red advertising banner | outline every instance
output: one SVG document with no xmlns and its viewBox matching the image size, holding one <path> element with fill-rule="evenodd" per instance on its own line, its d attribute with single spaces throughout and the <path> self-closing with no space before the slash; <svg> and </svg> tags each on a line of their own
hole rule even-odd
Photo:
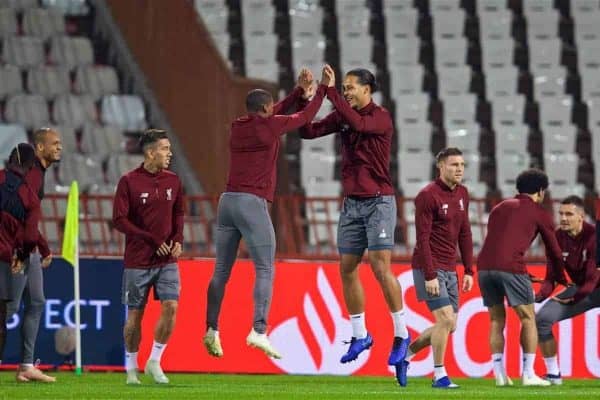
<svg viewBox="0 0 600 400">
<path fill-rule="evenodd" d="M 289 261 L 277 262 L 268 334 L 273 344 L 283 355 L 282 360 L 272 360 L 258 350 L 246 346 L 245 339 L 252 326 L 254 270 L 251 261 L 238 261 L 234 267 L 222 307 L 219 329 L 224 355 L 221 359 L 210 357 L 203 347 L 202 340 L 205 330 L 206 292 L 214 265 L 214 260 L 180 261 L 182 291 L 175 330 L 163 357 L 162 367 L 168 371 L 196 371 L 201 372 L 366 375 L 389 375 L 393 372 L 386 364 L 393 337 L 392 320 L 380 289 L 368 265 L 360 266 L 360 275 L 365 291 L 367 328 L 374 338 L 375 345 L 359 357 L 357 361 L 341 365 L 338 360 L 348 347 L 342 342 L 351 338 L 351 326 L 344 304 L 337 263 L 299 262 Z M 469 376 L 473 377 L 492 376 L 492 365 L 488 342 L 489 326 L 488 317 L 477 286 L 470 293 L 461 293 L 460 306 L 456 330 L 449 340 L 445 365 L 451 377 Z M 563 321 L 555 327 L 561 372 L 566 377 L 600 377 L 600 307 L 571 320 Z M 393 265 L 393 270 L 402 286 L 407 322 L 413 338 L 432 324 L 432 317 L 425 304 L 417 301 L 410 265 Z M 506 342 L 506 362 L 509 375 L 519 376 L 521 371 L 521 352 L 519 342 L 519 322 L 513 311 L 507 312 Z M 159 302 L 151 302 L 145 314 L 140 359 L 144 363 L 151 346 L 153 329 L 160 310 Z M 411 361 L 410 376 L 422 376 L 433 373 L 433 361 L 430 349 L 426 349 Z M 535 367 L 539 374 L 545 372 L 539 352 Z M 529 267 L 532 273 L 543 277 L 545 267 Z"/>
</svg>

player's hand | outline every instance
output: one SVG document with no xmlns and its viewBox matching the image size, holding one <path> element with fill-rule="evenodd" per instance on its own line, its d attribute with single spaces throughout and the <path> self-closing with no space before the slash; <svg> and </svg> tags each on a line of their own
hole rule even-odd
<svg viewBox="0 0 600 400">
<path fill-rule="evenodd" d="M 172 240 L 168 245 L 166 242 L 163 242 L 155 253 L 159 255 L 160 256 L 166 256 L 170 254 L 171 252 L 171 248 L 173 244 Z"/>
<path fill-rule="evenodd" d="M 42 268 L 46 268 L 51 264 L 53 257 L 52 259 L 52 254 L 51 254 L 46 257 L 41 259 L 41 264 Z"/>
<path fill-rule="evenodd" d="M 553 296 L 551 299 L 562 304 L 569 304 L 573 302 L 574 302 L 574 297 L 565 298 L 565 299 L 560 298 L 557 296 Z"/>
<path fill-rule="evenodd" d="M 171 249 L 171 255 L 175 258 L 179 258 L 179 257 L 182 253 L 182 247 L 181 243 L 177 242 L 175 242 Z"/>
<path fill-rule="evenodd" d="M 439 296 L 440 294 L 439 282 L 437 278 L 433 278 L 435 279 L 425 281 L 425 288 L 427 293 L 432 296 Z"/>
<path fill-rule="evenodd" d="M 324 75 L 326 75 L 328 79 L 327 80 L 327 86 L 330 87 L 335 87 L 335 73 L 333 68 L 328 64 L 326 64 L 323 70 Z"/>
<path fill-rule="evenodd" d="M 464 292 L 468 292 L 472 289 L 473 285 L 473 277 L 470 275 L 465 274 L 463 277 L 462 287 L 462 291 Z"/>
<path fill-rule="evenodd" d="M 24 261 L 20 260 L 14 255 L 13 256 L 11 264 L 11 271 L 13 274 L 17 274 L 21 272 L 24 266 Z"/>
<path fill-rule="evenodd" d="M 535 302 L 541 302 L 545 300 L 545 299 L 549 297 L 554 289 L 554 284 L 552 281 L 548 280 L 544 280 L 540 288 L 540 290 L 535 296 Z"/>
</svg>

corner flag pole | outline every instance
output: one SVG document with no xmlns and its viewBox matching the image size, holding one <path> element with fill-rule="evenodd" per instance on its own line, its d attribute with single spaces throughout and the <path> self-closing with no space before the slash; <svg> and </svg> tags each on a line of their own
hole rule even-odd
<svg viewBox="0 0 600 400">
<path fill-rule="evenodd" d="M 75 312 L 76 354 L 76 375 L 82 375 L 82 369 L 81 329 L 79 271 L 79 194 L 77 181 L 73 181 L 70 188 L 67 203 L 66 219 L 62 247 L 62 257 L 73 266 L 74 274 L 74 290 Z"/>
</svg>

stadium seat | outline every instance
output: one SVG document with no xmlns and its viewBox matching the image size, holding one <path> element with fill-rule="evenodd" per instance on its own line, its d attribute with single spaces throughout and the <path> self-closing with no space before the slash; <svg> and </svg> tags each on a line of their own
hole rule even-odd
<svg viewBox="0 0 600 400">
<path fill-rule="evenodd" d="M 252 0 L 241 2 L 241 7 L 243 23 L 242 25 L 244 38 L 246 39 L 250 36 L 258 34 L 272 34 L 274 31 L 275 13 L 275 9 L 270 1 Z"/>
<path fill-rule="evenodd" d="M 547 11 L 530 13 L 527 17 L 527 32 L 528 42 L 541 39 L 544 40 L 550 39 L 558 37 L 559 15 L 557 11 L 553 9 Z"/>
<path fill-rule="evenodd" d="M 506 68 L 513 65 L 514 53 L 514 41 L 510 38 L 505 39 L 494 39 L 482 40 L 481 44 L 482 54 L 482 64 L 486 70 L 491 67 L 498 68 Z"/>
<path fill-rule="evenodd" d="M 401 186 L 402 193 L 404 197 L 408 198 L 412 198 L 416 197 L 419 192 L 427 185 L 431 182 L 428 179 L 427 181 L 423 180 L 424 181 L 412 181 L 404 182 Z"/>
<path fill-rule="evenodd" d="M 85 16 L 89 14 L 90 8 L 88 4 L 87 0 L 41 0 L 42 4 L 44 7 L 53 9 L 58 11 L 65 15 L 72 16 Z"/>
<path fill-rule="evenodd" d="M 74 127 L 62 125 L 50 125 L 50 127 L 60 133 L 62 148 L 64 152 L 73 153 L 78 151 L 78 142 Z"/>
<path fill-rule="evenodd" d="M 113 154 L 109 156 L 107 163 L 107 182 L 111 184 L 117 184 L 122 175 L 126 173 L 139 167 L 142 163 L 144 159 L 143 155 L 121 154 Z"/>
<path fill-rule="evenodd" d="M 10 123 L 15 123 L 23 125 L 27 129 L 33 129 L 47 125 L 50 121 L 48 106 L 43 96 L 39 95 L 23 95 L 25 94 L 11 97 L 7 100 L 5 110 L 5 120 Z"/>
<path fill-rule="evenodd" d="M 528 43 L 530 66 L 532 73 L 537 74 L 537 71 L 541 69 L 546 69 L 555 68 L 561 65 L 561 60 L 562 44 L 560 39 L 556 38 L 552 39 L 530 39 Z"/>
<path fill-rule="evenodd" d="M 466 155 L 475 155 L 479 153 L 480 129 L 477 124 L 464 121 L 464 123 L 458 123 L 455 119 L 450 125 L 446 126 L 446 145 L 449 147 L 458 147 Z"/>
<path fill-rule="evenodd" d="M 36 37 L 26 36 L 14 36 L 10 37 L 6 37 L 3 42 L 3 50 L 2 57 L 4 62 L 10 64 L 23 68 L 33 67 L 44 63 L 44 51 L 42 39 Z"/>
<path fill-rule="evenodd" d="M 543 136 L 543 146 L 545 154 L 552 154 L 573 153 L 575 152 L 576 138 L 577 133 L 575 127 L 571 125 L 563 126 L 557 126 L 547 125 L 541 127 Z"/>
<path fill-rule="evenodd" d="M 595 12 L 600 11 L 600 3 L 595 0 L 570 0 L 570 14 L 573 16 L 579 16 L 577 15 L 587 14 L 591 12 Z"/>
<path fill-rule="evenodd" d="M 92 66 L 87 66 L 76 68 L 74 87 L 76 93 L 81 94 L 86 94 L 90 96 L 96 101 L 105 95 L 118 94 L 119 92 L 119 87 L 118 78 L 115 69 L 109 66 L 99 65 Z"/>
<path fill-rule="evenodd" d="M 365 60 L 372 60 L 373 56 L 373 37 L 366 33 L 359 34 L 357 33 L 350 33 L 352 34 L 344 35 L 340 34 L 338 37 L 340 46 L 340 62 L 343 63 L 356 64 L 365 63 Z"/>
<path fill-rule="evenodd" d="M 429 3 L 430 8 L 430 12 L 434 15 L 439 12 L 456 11 L 461 10 L 460 0 L 437 0 L 431 1 Z"/>
<path fill-rule="evenodd" d="M 84 153 L 89 154 L 95 154 L 103 160 L 111 154 L 121 152 L 124 148 L 125 137 L 123 135 L 122 131 L 117 127 L 106 125 L 101 125 L 87 122 L 84 126 L 81 141 L 81 148 Z"/>
<path fill-rule="evenodd" d="M 188 243 L 192 246 L 205 246 L 207 242 L 208 232 L 208 228 L 206 223 L 200 220 L 196 217 L 190 217 L 185 217 L 184 230 L 184 235 L 186 243 Z"/>
<path fill-rule="evenodd" d="M 537 13 L 544 13 L 555 10 L 554 9 L 553 1 L 543 0 L 527 0 L 522 3 L 523 13 L 528 17 Z"/>
<path fill-rule="evenodd" d="M 526 100 L 523 95 L 516 95 L 512 96 L 496 97 L 491 99 L 492 105 L 492 126 L 496 129 L 501 126 L 518 126 L 524 123 L 525 109 Z"/>
<path fill-rule="evenodd" d="M 516 177 L 524 170 L 530 167 L 530 158 L 529 154 L 496 154 L 496 179 L 497 187 L 501 190 L 503 197 L 514 196 Z"/>
<path fill-rule="evenodd" d="M 7 160 L 13 148 L 19 143 L 28 142 L 27 133 L 23 127 L 23 126 L 15 124 L 0 124 L 0 164 L 4 166 L 4 161 Z"/>
<path fill-rule="evenodd" d="M 411 124 L 396 122 L 396 131 L 399 137 L 398 150 L 402 152 L 429 152 L 431 148 L 432 134 L 432 125 L 428 122 L 422 122 Z"/>
<path fill-rule="evenodd" d="M 461 95 L 469 92 L 471 81 L 471 67 L 464 65 L 450 68 L 445 68 L 445 67 L 438 69 L 437 73 L 438 77 L 438 94 L 440 98 L 445 98 L 446 96 Z"/>
<path fill-rule="evenodd" d="M 475 189 L 480 178 L 480 174 L 481 158 L 478 152 L 467 153 L 463 152 L 463 157 L 465 162 L 464 179 L 465 184 L 467 184 L 469 188 L 473 187 Z M 476 188 L 481 190 L 481 187 Z M 459 146 L 455 146 L 460 148 L 463 149 Z M 453 146 L 450 143 L 449 146 Z"/>
<path fill-rule="evenodd" d="M 323 148 L 321 152 L 314 149 L 310 151 L 305 151 L 304 149 L 300 151 L 301 174 L 301 182 L 304 187 L 311 182 L 325 182 L 334 180 L 335 155 L 332 151 L 328 151 Z"/>
<path fill-rule="evenodd" d="M 506 11 L 507 4 L 507 0 L 476 0 L 476 9 L 481 19 L 481 14 L 493 14 L 497 12 L 501 13 Z"/>
<path fill-rule="evenodd" d="M 550 187 L 551 189 L 553 184 L 557 184 L 573 185 L 577 183 L 578 157 L 576 154 L 552 154 L 544 153 L 544 168 L 550 180 Z"/>
<path fill-rule="evenodd" d="M 511 65 L 501 68 L 493 68 L 487 67 L 485 75 L 485 90 L 487 99 L 492 100 L 497 97 L 516 96 L 518 91 L 518 84 L 519 72 L 517 68 Z"/>
<path fill-rule="evenodd" d="M 325 42 L 325 38 L 321 35 L 310 37 L 299 36 L 292 40 L 292 60 L 294 68 L 294 75 L 297 76 L 301 68 L 307 66 L 307 67 L 314 66 L 322 67 L 326 43 Z M 318 71 L 318 69 L 314 69 L 313 70 Z"/>
<path fill-rule="evenodd" d="M 476 121 L 476 113 L 477 99 L 474 94 L 461 94 L 463 95 L 445 96 L 444 99 L 444 127 L 447 129 L 460 128 L 473 123 Z"/>
<path fill-rule="evenodd" d="M 461 9 L 457 10 L 445 11 L 440 11 L 435 13 L 432 18 L 433 25 L 432 23 L 433 34 L 435 38 L 458 38 L 463 37 L 465 21 L 465 12 Z"/>
<path fill-rule="evenodd" d="M 412 8 L 402 8 L 397 11 L 393 8 L 384 9 L 384 15 L 386 23 L 386 41 L 389 43 L 394 40 L 414 37 L 417 35 L 418 19 L 418 13 L 416 9 Z"/>
<path fill-rule="evenodd" d="M 496 154 L 502 156 L 502 154 L 517 154 L 522 155 L 526 153 L 529 133 L 529 128 L 525 125 L 518 125 L 510 126 L 500 125 L 494 128 L 495 132 L 495 146 Z"/>
<path fill-rule="evenodd" d="M 304 153 L 304 151 L 311 151 L 323 153 L 328 153 L 334 156 L 334 152 L 335 134 L 327 135 L 314 139 L 301 141 L 301 149 Z"/>
<path fill-rule="evenodd" d="M 539 99 L 539 118 L 540 126 L 543 128 L 548 125 L 558 127 L 571 125 L 573 101 L 569 95 L 561 98 L 558 97 L 544 98 Z"/>
<path fill-rule="evenodd" d="M 412 152 L 398 151 L 398 172 L 399 186 L 405 189 L 406 183 L 415 183 L 430 182 L 431 177 L 433 157 L 428 149 L 427 151 L 417 152 Z"/>
<path fill-rule="evenodd" d="M 413 38 L 395 38 L 387 43 L 388 65 L 390 69 L 394 66 L 419 66 L 420 43 L 420 39 L 416 37 Z"/>
<path fill-rule="evenodd" d="M 392 98 L 396 98 L 397 96 L 417 94 L 422 92 L 424 81 L 424 74 L 423 67 L 419 65 L 413 66 L 396 66 L 389 68 L 390 80 L 390 94 Z"/>
<path fill-rule="evenodd" d="M 467 60 L 467 42 L 465 38 L 450 38 L 448 39 L 439 37 L 434 39 L 435 53 L 435 66 L 437 71 L 444 67 L 455 67 L 465 65 Z"/>
<path fill-rule="evenodd" d="M 80 187 L 85 190 L 90 186 L 97 182 L 102 182 L 104 179 L 101 163 L 95 157 L 83 155 L 82 154 L 65 152 L 62 157 L 59 169 L 60 182 L 67 187 L 73 180 L 77 180 Z"/>
<path fill-rule="evenodd" d="M 21 73 L 18 67 L 11 65 L 4 65 L 0 67 L 0 101 L 1 101 L 8 97 L 14 95 L 23 93 L 23 87 Z"/>
<path fill-rule="evenodd" d="M 213 36 L 228 33 L 227 25 L 229 13 L 229 8 L 224 0 L 195 0 L 194 3 L 195 8 L 207 29 Z"/>
<path fill-rule="evenodd" d="M 58 124 L 71 126 L 77 129 L 81 129 L 85 123 L 97 121 L 97 113 L 93 98 L 87 95 L 76 95 L 66 94 L 56 98 L 53 105 L 53 120 Z"/>
<path fill-rule="evenodd" d="M 54 9 L 33 8 L 25 11 L 23 18 L 23 28 L 25 35 L 35 36 L 45 40 L 53 36 L 65 34 L 66 30 L 65 21 L 62 13 Z"/>
<path fill-rule="evenodd" d="M 565 183 L 551 182 L 549 189 L 551 196 L 553 200 L 561 200 L 567 197 L 572 195 L 576 195 L 582 198 L 585 198 L 585 186 L 581 184 Z"/>
<path fill-rule="evenodd" d="M 17 16 L 15 10 L 8 8 L 0 8 L 0 39 L 7 37 L 13 36 L 17 34 L 18 28 Z"/>
<path fill-rule="evenodd" d="M 81 37 L 59 36 L 51 39 L 49 56 L 50 60 L 56 64 L 68 67 L 70 69 L 74 69 L 79 66 L 89 65 L 94 63 L 94 54 L 90 40 L 86 37 Z"/>
<path fill-rule="evenodd" d="M 114 125 L 125 131 L 139 131 L 147 128 L 144 105 L 139 97 L 134 95 L 110 95 L 102 97 L 101 106 L 101 121 L 105 124 Z"/>
<path fill-rule="evenodd" d="M 561 98 L 565 96 L 566 74 L 564 67 L 552 67 L 554 68 L 538 69 L 532 72 L 533 77 L 534 95 L 535 99 L 539 100 L 544 97 L 557 97 Z"/>
<path fill-rule="evenodd" d="M 600 27 L 597 22 L 600 17 L 600 9 L 579 14 L 574 14 L 573 18 L 575 22 L 574 26 L 575 42 L 578 47 L 588 42 L 596 42 L 600 37 Z"/>
<path fill-rule="evenodd" d="M 342 36 L 361 35 L 368 34 L 369 31 L 371 11 L 363 5 L 363 7 L 355 9 L 351 12 L 340 13 L 336 15 L 343 23 L 338 25 L 338 34 L 341 38 Z"/>
<path fill-rule="evenodd" d="M 27 75 L 27 86 L 29 91 L 44 96 L 47 100 L 51 100 L 60 95 L 69 93 L 71 86 L 69 72 L 66 68 L 58 66 L 45 66 L 41 65 L 30 69 L 29 68 Z"/>
<path fill-rule="evenodd" d="M 39 4 L 38 5 L 38 0 L 0 0 L 0 8 L 11 8 L 18 12 L 22 12 L 28 9 L 33 8 L 37 8 Z"/>
<path fill-rule="evenodd" d="M 420 92 L 419 94 L 395 96 L 396 104 L 396 121 L 400 123 L 414 124 L 417 123 L 423 123 L 428 121 L 429 105 L 429 96 Z"/>
<path fill-rule="evenodd" d="M 323 9 L 320 7 L 293 6 L 294 1 L 289 1 L 289 12 L 291 27 L 291 40 L 293 41 L 298 38 L 305 37 L 311 37 L 317 35 L 321 35 L 323 20 Z"/>
<path fill-rule="evenodd" d="M 481 41 L 500 40 L 506 40 L 511 39 L 512 17 L 512 12 L 505 10 L 500 10 L 492 12 L 485 11 L 483 12 L 479 11 L 480 33 Z"/>
</svg>

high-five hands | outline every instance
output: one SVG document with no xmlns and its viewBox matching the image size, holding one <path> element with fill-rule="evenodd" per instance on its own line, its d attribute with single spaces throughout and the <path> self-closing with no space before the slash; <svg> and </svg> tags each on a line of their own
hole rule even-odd
<svg viewBox="0 0 600 400">
<path fill-rule="evenodd" d="M 335 73 L 332 67 L 328 64 L 326 64 L 323 68 L 322 72 L 321 83 L 324 84 L 329 87 L 334 87 L 335 85 Z"/>
</svg>

